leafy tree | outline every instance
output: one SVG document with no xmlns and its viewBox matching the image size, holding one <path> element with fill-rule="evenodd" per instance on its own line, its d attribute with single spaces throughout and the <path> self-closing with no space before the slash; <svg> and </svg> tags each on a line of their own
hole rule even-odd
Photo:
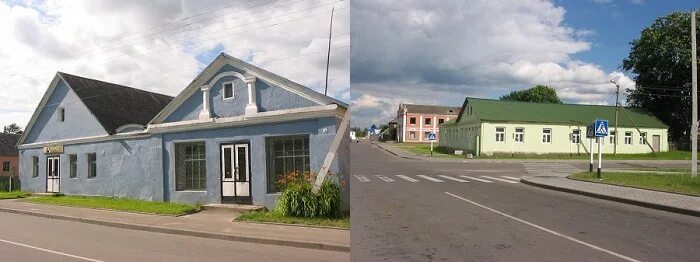
<svg viewBox="0 0 700 262">
<path fill-rule="evenodd" d="M 529 89 L 516 91 L 512 91 L 510 94 L 506 95 L 500 97 L 500 100 L 509 101 L 536 102 L 539 103 L 563 103 L 556 94 L 556 90 L 552 88 L 545 85 L 537 85 Z"/>
<path fill-rule="evenodd" d="M 642 108 L 653 114 L 668 125 L 671 139 L 679 142 L 688 141 L 691 123 L 691 99 L 690 95 L 691 77 L 691 62 L 690 15 L 686 13 L 675 12 L 663 17 L 657 18 L 654 23 L 642 30 L 639 38 L 630 42 L 631 49 L 627 58 L 623 60 L 622 68 L 634 74 L 636 85 L 635 89 L 628 89 L 627 103 L 632 106 Z"/>
<path fill-rule="evenodd" d="M 15 134 L 19 135 L 23 134 L 23 132 L 21 128 L 15 123 L 13 123 L 7 126 L 4 126 L 3 131 L 3 133 L 8 134 Z"/>
<path fill-rule="evenodd" d="M 367 133 L 366 130 L 359 127 L 352 127 L 351 130 L 355 132 L 356 137 L 365 137 Z"/>
</svg>

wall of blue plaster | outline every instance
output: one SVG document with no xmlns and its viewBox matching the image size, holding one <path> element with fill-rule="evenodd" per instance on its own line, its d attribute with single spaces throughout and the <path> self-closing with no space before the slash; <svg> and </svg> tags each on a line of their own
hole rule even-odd
<svg viewBox="0 0 700 262">
<path fill-rule="evenodd" d="M 220 145 L 224 143 L 239 142 L 250 142 L 250 150 L 252 194 L 253 205 L 264 205 L 269 208 L 274 208 L 278 195 L 278 193 L 267 193 L 266 152 L 265 138 L 272 136 L 282 136 L 300 134 L 308 134 L 310 147 L 310 166 L 313 171 L 318 171 L 334 138 L 336 122 L 334 117 L 284 123 L 217 129 L 168 134 L 163 134 L 164 166 L 167 189 L 165 199 L 176 202 L 203 203 L 221 203 L 221 191 Z M 175 191 L 175 142 L 205 141 L 207 172 L 207 191 Z M 331 169 L 335 174 L 340 171 L 338 161 L 335 161 Z"/>
<path fill-rule="evenodd" d="M 247 84 L 242 80 L 233 76 L 222 78 L 212 85 L 210 92 L 210 102 L 213 116 L 220 117 L 230 117 L 243 115 L 248 101 L 248 97 Z M 313 106 L 317 106 L 318 104 L 299 95 L 261 79 L 256 79 L 256 98 L 258 107 L 260 112 L 289 109 Z M 198 90 L 190 97 L 163 122 L 174 122 L 186 120 L 196 120 L 202 108 L 202 91 Z M 234 98 L 223 100 L 222 83 L 234 81 Z M 207 83 L 221 73 L 231 71 L 242 73 L 244 72 L 230 65 L 224 65 Z"/>
<path fill-rule="evenodd" d="M 64 139 L 95 136 L 108 134 L 103 127 L 92 114 L 80 99 L 61 79 L 50 96 L 44 109 L 42 109 L 32 128 L 26 138 L 25 143 L 52 141 Z M 65 122 L 57 122 L 57 109 L 60 107 L 65 108 Z M 45 131 L 50 129 L 50 133 Z"/>
<path fill-rule="evenodd" d="M 163 201 L 163 175 L 161 139 L 158 135 L 145 138 L 73 145 L 64 145 L 64 153 L 59 155 L 60 159 L 60 192 L 67 194 L 96 195 L 124 197 L 155 201 Z M 41 148 L 35 149 L 20 150 L 20 177 L 23 190 L 31 192 L 46 192 L 46 157 Z M 96 153 L 97 176 L 93 178 L 87 178 L 88 166 L 87 153 Z M 69 154 L 77 154 L 77 178 L 69 178 L 70 171 Z M 32 177 L 32 156 L 39 156 L 39 173 L 38 177 Z"/>
</svg>

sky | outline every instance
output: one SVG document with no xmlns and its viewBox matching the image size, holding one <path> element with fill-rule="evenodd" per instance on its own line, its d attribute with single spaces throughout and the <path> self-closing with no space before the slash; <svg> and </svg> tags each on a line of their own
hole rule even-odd
<svg viewBox="0 0 700 262">
<path fill-rule="evenodd" d="M 72 0 L 18 1 L 0 1 L 0 123 L 0 127 L 15 123 L 22 127 L 26 125 L 57 71 L 73 74 L 174 96 L 184 89 L 218 54 L 224 52 L 323 93 L 325 85 L 326 61 L 331 8 L 335 7 L 329 76 L 329 95 L 342 101 L 350 102 L 350 33 L 349 22 L 350 8 L 347 0 L 199 0 L 195 1 L 153 0 Z"/>
<path fill-rule="evenodd" d="M 351 98 L 352 126 L 368 127 L 372 124 L 382 124 L 394 119 L 399 103 L 407 103 L 461 106 L 466 96 L 495 99 L 514 90 L 526 89 L 538 84 L 548 85 L 556 89 L 559 96 L 566 103 L 601 104 L 615 105 L 614 85 L 608 81 L 614 80 L 621 85 L 621 91 L 634 87 L 633 76 L 619 68 L 630 49 L 629 43 L 639 36 L 640 32 L 657 18 L 675 11 L 686 11 L 700 7 L 700 2 L 688 0 L 553 0 L 515 0 L 431 1 L 409 0 L 353 0 L 351 4 Z M 621 102 L 625 101 L 624 93 Z"/>
</svg>

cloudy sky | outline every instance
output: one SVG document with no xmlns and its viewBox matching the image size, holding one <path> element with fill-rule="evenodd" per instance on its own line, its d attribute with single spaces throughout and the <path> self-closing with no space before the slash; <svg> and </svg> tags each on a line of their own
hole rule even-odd
<svg viewBox="0 0 700 262">
<path fill-rule="evenodd" d="M 60 71 L 175 96 L 210 62 L 222 51 L 321 92 L 324 88 L 329 19 L 332 7 L 336 8 L 333 29 L 333 40 L 329 88 L 329 95 L 344 101 L 350 102 L 349 82 L 350 52 L 349 4 L 347 0 L 203 0 L 192 1 L 155 0 L 50 0 L 46 1 L 0 1 L 0 122 L 1 127 L 15 122 L 24 128 L 56 72 Z"/>
<path fill-rule="evenodd" d="M 628 74 L 620 71 L 619 67 L 629 51 L 629 42 L 638 37 L 640 31 L 658 17 L 673 11 L 689 11 L 693 1 L 613 0 L 576 0 L 566 1 L 520 0 L 425 1 L 417 0 L 354 0 L 351 4 L 351 67 L 353 127 L 384 123 L 396 117 L 398 103 L 435 104 L 461 106 L 465 96 L 496 98 L 513 90 L 525 89 L 537 84 L 545 84 L 555 88 L 562 99 L 567 103 L 614 104 L 614 86 L 608 82 L 616 79 L 623 89 L 635 87 Z"/>
</svg>

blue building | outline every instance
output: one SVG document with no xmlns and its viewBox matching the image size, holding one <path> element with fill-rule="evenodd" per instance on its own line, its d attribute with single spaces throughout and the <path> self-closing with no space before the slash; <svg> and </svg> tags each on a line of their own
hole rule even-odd
<svg viewBox="0 0 700 262">
<path fill-rule="evenodd" d="M 259 205 L 273 208 L 280 192 L 276 184 L 278 177 L 294 170 L 319 172 L 336 138 L 336 130 L 347 130 L 340 127 L 347 110 L 347 105 L 282 77 L 222 53 L 208 66 L 177 96 L 173 97 L 60 72 L 54 77 L 18 143 L 20 154 L 20 177 L 23 190 L 31 192 L 58 192 L 66 194 L 115 196 L 157 201 L 210 204 L 215 203 L 235 203 Z M 328 169 L 340 179 L 346 179 L 348 167 L 348 136 L 346 131 L 335 141 L 340 141 L 336 155 Z M 347 204 L 349 192 L 347 186 L 342 191 Z"/>
</svg>

